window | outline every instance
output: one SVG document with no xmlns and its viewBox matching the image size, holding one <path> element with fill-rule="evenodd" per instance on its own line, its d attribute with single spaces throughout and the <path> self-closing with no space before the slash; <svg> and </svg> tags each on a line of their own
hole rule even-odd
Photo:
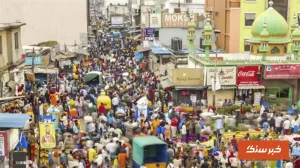
<svg viewBox="0 0 300 168">
<path fill-rule="evenodd" d="M 192 0 L 186 0 L 186 3 L 192 3 Z"/>
<path fill-rule="evenodd" d="M 271 50 L 271 54 L 279 54 L 280 52 L 280 51 L 276 46 Z"/>
<path fill-rule="evenodd" d="M 252 26 L 253 21 L 254 23 L 255 17 L 255 13 L 245 13 L 245 26 Z"/>
<path fill-rule="evenodd" d="M 273 5 L 272 7 L 285 18 L 286 21 L 288 16 L 289 10 L 289 0 L 273 0 Z M 266 1 L 267 5 L 267 7 L 269 7 L 269 3 L 268 2 L 270 1 Z"/>
<path fill-rule="evenodd" d="M 152 17 L 152 25 L 158 25 L 158 17 Z"/>
<path fill-rule="evenodd" d="M 2 36 L 0 36 L 0 55 L 4 54 L 3 53 L 2 48 L 3 47 L 2 44 Z"/>
<path fill-rule="evenodd" d="M 244 51 L 247 52 L 245 51 L 250 51 L 250 43 L 246 41 L 249 39 L 244 39 Z"/>
<path fill-rule="evenodd" d="M 19 41 L 18 32 L 14 33 L 14 39 L 15 45 L 15 49 L 19 49 Z"/>
</svg>

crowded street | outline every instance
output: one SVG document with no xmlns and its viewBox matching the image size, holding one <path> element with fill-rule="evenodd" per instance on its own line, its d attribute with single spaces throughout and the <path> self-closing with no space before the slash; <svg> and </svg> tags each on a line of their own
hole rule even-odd
<svg viewBox="0 0 300 168">
<path fill-rule="evenodd" d="M 20 3 L 15 0 L 0 0 L 0 168 L 300 168 L 300 25 L 300 1 L 256 0 L 204 0 L 165 1 L 155 0 L 119 0 L 115 2 L 102 0 L 50 0 L 33 0 Z"/>
</svg>

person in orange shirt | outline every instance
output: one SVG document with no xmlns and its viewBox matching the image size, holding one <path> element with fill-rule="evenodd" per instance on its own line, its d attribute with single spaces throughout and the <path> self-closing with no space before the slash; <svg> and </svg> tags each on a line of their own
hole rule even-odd
<svg viewBox="0 0 300 168">
<path fill-rule="evenodd" d="M 126 161 L 127 157 L 126 153 L 122 152 L 118 154 L 118 159 L 119 165 L 118 163 L 119 167 L 120 168 L 126 168 Z"/>
<path fill-rule="evenodd" d="M 55 94 L 50 94 L 49 98 L 50 97 L 51 106 L 52 105 L 56 106 L 57 104 L 57 98 L 56 100 L 57 95 Z"/>
</svg>

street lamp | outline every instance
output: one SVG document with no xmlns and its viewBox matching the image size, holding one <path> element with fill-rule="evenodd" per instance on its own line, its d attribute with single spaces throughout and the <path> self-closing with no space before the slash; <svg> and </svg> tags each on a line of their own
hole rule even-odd
<svg viewBox="0 0 300 168">
<path fill-rule="evenodd" d="M 221 32 L 220 30 L 214 30 L 214 31 L 216 38 L 215 42 L 216 48 L 215 57 L 215 61 L 214 76 L 214 81 L 213 96 L 213 107 L 217 107 L 215 106 L 216 104 L 215 100 L 216 86 L 216 79 L 217 75 L 216 77 L 217 69 L 217 65 L 218 49 L 217 44 L 218 40 L 217 42 L 218 38 L 218 34 L 222 33 Z"/>
</svg>

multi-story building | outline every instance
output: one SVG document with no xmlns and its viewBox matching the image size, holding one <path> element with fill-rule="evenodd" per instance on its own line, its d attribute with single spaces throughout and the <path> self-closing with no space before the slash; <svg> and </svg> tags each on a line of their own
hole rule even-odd
<svg viewBox="0 0 300 168">
<path fill-rule="evenodd" d="M 266 10 L 269 6 L 268 4 L 269 0 L 206 0 L 205 11 L 212 13 L 212 26 L 216 29 L 221 30 L 217 43 L 219 48 L 231 53 L 246 52 L 250 52 L 250 44 L 247 42 L 251 36 L 251 32 L 252 24 L 257 17 Z M 300 13 L 300 1 L 296 0 L 273 0 L 273 8 L 277 11 L 284 17 L 290 27 L 293 22 L 293 16 L 296 12 L 299 21 Z"/>
<path fill-rule="evenodd" d="M 174 13 L 174 9 L 178 8 L 179 3 L 180 3 L 180 7 L 182 12 L 186 12 L 187 11 L 195 13 L 204 13 L 205 4 L 205 0 L 166 0 L 164 8 L 167 14 L 168 13 Z"/>
<path fill-rule="evenodd" d="M 15 67 L 17 66 L 24 61 L 24 57 L 22 57 L 21 35 L 21 26 L 25 25 L 25 23 L 15 22 L 17 23 L 6 23 L 0 24 L 0 77 L 1 80 L 0 85 L 0 97 L 4 95 L 5 91 L 3 91 L 4 89 L 5 84 L 11 80 L 13 81 L 14 76 L 10 74 L 9 70 L 11 70 Z"/>
</svg>

